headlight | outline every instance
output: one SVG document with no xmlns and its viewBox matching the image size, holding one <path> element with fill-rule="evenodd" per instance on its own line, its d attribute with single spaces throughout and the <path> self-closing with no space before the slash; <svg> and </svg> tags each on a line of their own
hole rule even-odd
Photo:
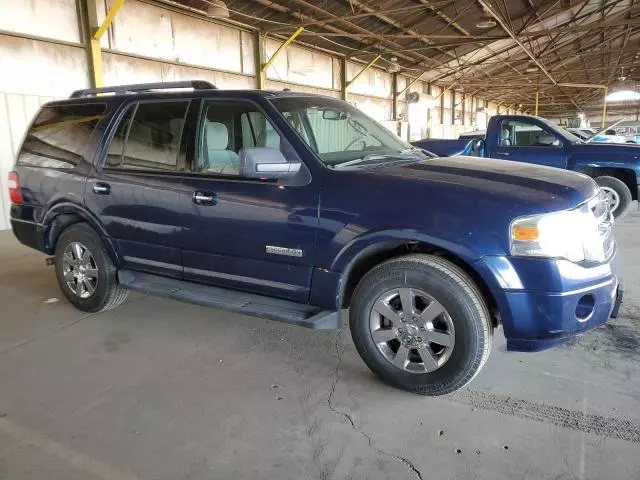
<svg viewBox="0 0 640 480">
<path fill-rule="evenodd" d="M 605 260 L 605 250 L 597 221 L 587 203 L 576 209 L 534 216 L 516 218 L 511 224 L 510 230 L 511 248 L 511 254 L 515 256 L 554 258 L 564 258 L 573 262 L 579 262 L 584 260 L 601 262 Z"/>
</svg>

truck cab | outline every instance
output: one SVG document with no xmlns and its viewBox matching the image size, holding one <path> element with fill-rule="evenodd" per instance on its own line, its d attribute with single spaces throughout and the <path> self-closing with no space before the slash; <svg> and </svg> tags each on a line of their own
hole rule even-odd
<svg viewBox="0 0 640 480">
<path fill-rule="evenodd" d="M 541 117 L 525 115 L 497 115 L 490 118 L 484 140 L 462 138 L 455 140 L 426 139 L 413 142 L 414 145 L 442 156 L 467 155 L 534 164 L 580 172 L 593 178 L 607 196 L 610 208 L 615 218 L 620 220 L 627 214 L 634 200 L 638 200 L 638 188 L 640 176 L 640 146 L 632 144 L 596 143 L 589 143 L 568 131 Z"/>
</svg>

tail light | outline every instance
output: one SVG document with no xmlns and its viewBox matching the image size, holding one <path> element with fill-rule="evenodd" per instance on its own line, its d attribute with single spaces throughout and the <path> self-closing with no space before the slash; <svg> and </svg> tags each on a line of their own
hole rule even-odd
<svg viewBox="0 0 640 480">
<path fill-rule="evenodd" d="M 8 173 L 8 179 L 9 197 L 11 202 L 15 204 L 23 204 L 23 198 L 20 186 L 19 181 L 18 173 L 14 171 Z"/>
</svg>

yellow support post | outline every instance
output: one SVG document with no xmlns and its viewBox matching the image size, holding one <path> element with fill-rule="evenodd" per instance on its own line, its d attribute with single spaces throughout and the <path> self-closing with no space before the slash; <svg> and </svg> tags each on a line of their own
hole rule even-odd
<svg viewBox="0 0 640 480">
<path fill-rule="evenodd" d="M 607 110 L 606 98 L 608 94 L 608 87 L 605 87 L 604 89 L 603 104 L 602 121 L 601 125 L 601 129 L 605 130 L 606 118 L 606 108 Z"/>
<path fill-rule="evenodd" d="M 417 82 L 420 80 L 423 75 L 429 71 L 430 70 L 427 70 L 421 74 L 417 77 L 413 79 L 410 83 L 407 84 L 405 88 L 398 92 L 397 91 L 398 96 L 402 95 L 404 93 L 409 89 Z"/>
<path fill-rule="evenodd" d="M 123 5 L 126 0 L 115 0 L 114 4 L 108 12 L 104 20 L 94 33 L 93 36 L 94 39 L 99 40 L 109 27 L 113 21 L 116 15 Z"/>
<path fill-rule="evenodd" d="M 350 80 L 346 83 L 346 87 L 348 87 L 354 82 L 366 71 L 370 68 L 381 58 L 381 54 L 379 54 L 361 70 Z"/>
<path fill-rule="evenodd" d="M 116 15 L 123 5 L 126 0 L 115 0 L 102 23 L 94 31 L 89 40 L 89 55 L 91 64 L 92 82 L 93 86 L 97 88 L 104 86 L 101 50 L 100 40 L 113 21 Z M 97 4 L 90 8 L 89 17 L 93 20 L 97 18 Z M 92 27 L 98 22 L 92 21 Z"/>
<path fill-rule="evenodd" d="M 280 45 L 276 51 L 273 54 L 261 68 L 262 75 L 265 75 L 267 70 L 272 64 L 278 55 L 290 44 L 304 31 L 304 27 L 300 27 L 292 34 L 286 39 L 284 43 Z"/>
<path fill-rule="evenodd" d="M 456 81 L 454 82 L 443 90 L 442 91 L 442 92 L 435 97 L 435 99 L 439 99 L 445 93 L 453 88 L 458 82 Z"/>
<path fill-rule="evenodd" d="M 535 113 L 533 113 L 537 116 L 538 115 L 539 99 L 539 91 L 536 91 L 535 98 Z"/>
</svg>

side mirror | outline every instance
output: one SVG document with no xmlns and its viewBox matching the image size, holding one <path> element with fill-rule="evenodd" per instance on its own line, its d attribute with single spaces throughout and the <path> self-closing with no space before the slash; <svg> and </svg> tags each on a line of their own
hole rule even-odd
<svg viewBox="0 0 640 480">
<path fill-rule="evenodd" d="M 264 147 L 256 147 L 252 148 L 241 149 L 239 153 L 239 174 L 245 177 L 263 179 L 279 179 L 290 178 L 296 175 L 301 168 L 301 162 L 288 162 L 279 149 Z"/>
</svg>

